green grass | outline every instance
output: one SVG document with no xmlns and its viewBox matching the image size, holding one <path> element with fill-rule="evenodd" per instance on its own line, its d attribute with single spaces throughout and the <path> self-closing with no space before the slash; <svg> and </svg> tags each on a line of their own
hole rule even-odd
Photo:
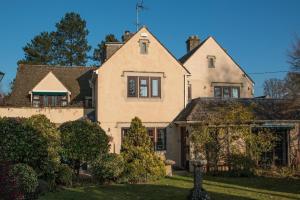
<svg viewBox="0 0 300 200">
<path fill-rule="evenodd" d="M 57 192 L 49 193 L 45 196 L 41 196 L 40 200 L 79 200 L 83 199 L 96 200 L 104 200 L 108 199 L 113 200 L 132 200 L 169 199 L 183 200 L 186 199 L 193 184 L 193 178 L 189 175 L 179 175 L 179 174 L 170 178 L 165 178 L 159 181 L 146 184 L 125 185 L 121 184 L 117 184 L 102 186 L 94 186 L 70 188 Z M 285 179 L 265 178 L 261 177 L 245 178 L 212 177 L 206 176 L 204 180 L 204 187 L 209 193 L 213 200 L 255 200 L 253 199 L 262 200 L 288 200 L 300 200 L 300 180 Z"/>
</svg>

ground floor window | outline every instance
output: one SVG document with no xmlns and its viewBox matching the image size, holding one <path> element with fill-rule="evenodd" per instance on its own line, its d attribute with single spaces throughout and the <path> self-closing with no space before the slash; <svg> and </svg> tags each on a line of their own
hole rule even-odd
<svg viewBox="0 0 300 200">
<path fill-rule="evenodd" d="M 166 128 L 160 127 L 148 127 L 147 130 L 147 132 L 149 136 L 153 146 L 153 149 L 156 151 L 162 151 L 166 150 Z M 123 127 L 121 130 L 121 136 L 122 142 L 128 133 L 129 128 L 127 127 Z"/>
</svg>

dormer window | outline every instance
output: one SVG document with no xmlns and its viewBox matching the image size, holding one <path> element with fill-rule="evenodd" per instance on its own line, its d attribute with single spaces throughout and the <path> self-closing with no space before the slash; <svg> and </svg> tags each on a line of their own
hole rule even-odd
<svg viewBox="0 0 300 200">
<path fill-rule="evenodd" d="M 148 52 L 149 40 L 148 40 L 143 39 L 139 41 L 140 51 L 141 54 L 148 54 Z"/>
<path fill-rule="evenodd" d="M 32 106 L 35 107 L 60 107 L 67 106 L 68 104 L 68 97 L 67 99 L 68 94 L 64 92 L 32 92 Z"/>
<path fill-rule="evenodd" d="M 210 56 L 207 56 L 208 64 L 208 68 L 215 68 L 215 64 L 216 58 L 215 56 L 208 55 Z"/>
</svg>

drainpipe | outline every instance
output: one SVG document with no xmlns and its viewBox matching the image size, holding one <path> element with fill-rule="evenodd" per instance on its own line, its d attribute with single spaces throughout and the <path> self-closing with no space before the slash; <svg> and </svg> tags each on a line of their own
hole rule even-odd
<svg viewBox="0 0 300 200">
<path fill-rule="evenodd" d="M 186 104 L 186 76 L 184 73 L 184 107 L 182 108 L 185 108 Z"/>
</svg>

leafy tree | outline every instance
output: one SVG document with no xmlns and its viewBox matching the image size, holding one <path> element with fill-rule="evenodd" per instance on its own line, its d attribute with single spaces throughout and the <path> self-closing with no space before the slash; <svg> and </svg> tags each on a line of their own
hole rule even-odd
<svg viewBox="0 0 300 200">
<path fill-rule="evenodd" d="M 59 23 L 56 24 L 56 29 L 57 29 L 54 33 L 54 44 L 55 64 L 70 66 L 79 65 L 85 65 L 87 61 L 87 54 L 91 48 L 88 44 L 87 37 L 89 32 L 86 27 L 86 21 L 82 19 L 80 15 L 71 11 L 70 13 L 66 13 Z"/>
<path fill-rule="evenodd" d="M 101 41 L 94 50 L 93 56 L 93 60 L 100 64 L 101 62 L 102 64 L 105 59 L 105 43 L 108 42 L 119 42 L 119 40 L 114 36 L 116 35 L 111 34 L 107 34 L 109 35 L 106 35 L 104 40 Z"/>
<path fill-rule="evenodd" d="M 21 60 L 18 61 L 18 64 L 46 64 L 44 65 L 52 64 L 54 60 L 53 55 L 52 40 L 53 42 L 53 33 L 43 32 L 33 38 L 29 44 L 28 42 L 24 48 L 23 46 L 23 50 L 25 54 L 25 58 Z"/>
<path fill-rule="evenodd" d="M 143 126 L 141 120 L 136 117 L 132 119 L 130 127 L 126 135 L 122 144 L 121 152 L 125 162 L 124 176 L 127 181 L 131 183 L 144 182 L 150 180 L 157 179 L 165 175 L 164 164 L 160 158 L 156 155 L 152 148 L 151 141 L 147 133 L 145 126 Z"/>
<path fill-rule="evenodd" d="M 106 134 L 104 130 L 96 123 L 91 122 L 87 120 L 82 120 L 78 121 L 72 121 L 64 123 L 60 126 L 62 147 L 63 149 L 63 157 L 67 159 L 74 170 L 75 170 L 78 176 L 79 170 L 83 163 L 88 162 L 90 163 L 95 160 L 100 158 L 108 153 L 110 147 L 109 142 L 109 138 Z"/>
<path fill-rule="evenodd" d="M 272 98 L 283 98 L 286 94 L 287 91 L 285 82 L 286 81 L 275 78 L 270 78 L 272 79 L 265 80 L 263 87 L 264 87 L 264 95 L 268 96 Z"/>
</svg>

